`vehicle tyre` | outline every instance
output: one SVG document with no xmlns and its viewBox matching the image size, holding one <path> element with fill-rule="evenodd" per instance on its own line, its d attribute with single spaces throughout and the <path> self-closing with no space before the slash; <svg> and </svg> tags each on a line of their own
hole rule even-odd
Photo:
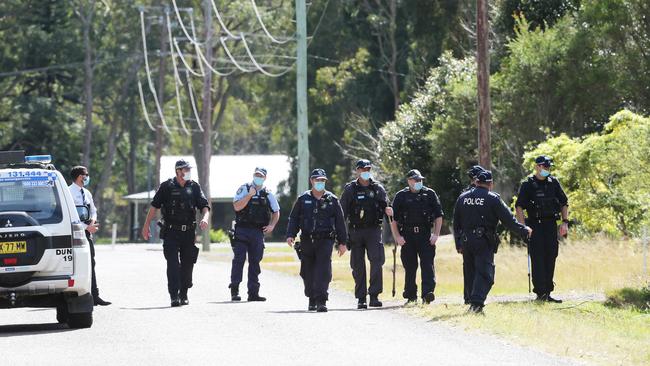
<svg viewBox="0 0 650 366">
<path fill-rule="evenodd" d="M 72 329 L 89 328 L 92 326 L 93 321 L 92 312 L 87 313 L 73 313 L 68 315 L 67 325 Z"/>
<path fill-rule="evenodd" d="M 64 303 L 58 305 L 56 309 L 56 318 L 58 322 L 58 323 L 62 324 L 67 323 L 69 316 L 67 304 L 66 302 L 62 302 Z"/>
</svg>

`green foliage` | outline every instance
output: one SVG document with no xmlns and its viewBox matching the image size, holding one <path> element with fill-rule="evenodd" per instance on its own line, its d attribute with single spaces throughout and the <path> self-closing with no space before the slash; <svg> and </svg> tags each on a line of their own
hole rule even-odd
<svg viewBox="0 0 650 366">
<path fill-rule="evenodd" d="M 650 312 L 650 287 L 640 289 L 632 288 L 625 288 L 607 293 L 607 299 L 605 303 L 606 306 L 616 308 L 627 308 L 639 311 Z"/>
<path fill-rule="evenodd" d="M 615 236 L 622 235 L 628 236 L 638 234 L 642 228 L 650 223 L 648 212 L 650 208 L 650 189 L 642 182 L 650 181 L 650 118 L 643 117 L 628 111 L 621 111 L 612 117 L 601 133 L 594 133 L 578 139 L 570 139 L 564 135 L 546 141 L 525 154 L 525 166 L 530 167 L 535 156 L 545 154 L 552 156 L 556 162 L 555 172 L 567 191 L 570 200 L 571 216 L 578 220 L 583 229 L 591 233 L 602 232 Z"/>
<path fill-rule="evenodd" d="M 213 243 L 227 243 L 229 242 L 229 238 L 227 233 L 222 229 L 214 230 L 216 229 L 210 229 L 210 242 Z"/>
</svg>

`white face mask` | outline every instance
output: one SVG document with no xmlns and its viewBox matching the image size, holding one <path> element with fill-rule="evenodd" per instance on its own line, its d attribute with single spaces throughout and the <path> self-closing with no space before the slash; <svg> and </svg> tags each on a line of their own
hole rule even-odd
<svg viewBox="0 0 650 366">
<path fill-rule="evenodd" d="M 188 171 L 183 174 L 183 179 L 187 181 L 191 180 L 191 171 Z"/>
</svg>

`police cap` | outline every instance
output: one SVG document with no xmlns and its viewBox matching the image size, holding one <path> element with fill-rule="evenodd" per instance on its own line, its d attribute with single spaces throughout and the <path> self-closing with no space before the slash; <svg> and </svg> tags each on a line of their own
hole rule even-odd
<svg viewBox="0 0 650 366">
<path fill-rule="evenodd" d="M 554 165 L 551 157 L 542 155 L 543 156 L 538 156 L 535 160 L 536 165 L 542 165 L 545 167 L 550 167 Z"/>
<path fill-rule="evenodd" d="M 181 169 L 188 168 L 192 168 L 191 164 L 187 161 L 182 159 L 180 160 L 178 160 L 175 164 L 175 169 Z"/>
<path fill-rule="evenodd" d="M 493 179 L 491 171 L 487 170 L 484 170 L 478 174 L 476 178 L 478 182 L 485 183 L 489 183 L 493 181 Z"/>
<path fill-rule="evenodd" d="M 267 175 L 267 170 L 265 168 L 261 167 L 256 167 L 255 170 L 254 174 L 260 174 L 264 176 L 265 178 Z"/>
<path fill-rule="evenodd" d="M 422 180 L 426 178 L 422 176 L 419 170 L 415 169 L 411 169 L 407 174 L 407 179 L 411 179 Z"/>
<path fill-rule="evenodd" d="M 314 169 L 311 173 L 310 178 L 314 179 L 315 178 L 323 178 L 327 179 L 327 177 L 326 173 L 324 169 L 316 168 L 318 169 Z"/>
<path fill-rule="evenodd" d="M 474 165 L 474 166 L 470 168 L 467 172 L 469 178 L 473 180 L 476 179 L 479 173 L 485 171 L 485 170 L 482 166 L 478 165 Z"/>
<path fill-rule="evenodd" d="M 367 168 L 372 166 L 371 162 L 369 160 L 365 159 L 360 159 L 362 160 L 358 160 L 356 164 L 356 169 L 362 169 Z"/>
</svg>

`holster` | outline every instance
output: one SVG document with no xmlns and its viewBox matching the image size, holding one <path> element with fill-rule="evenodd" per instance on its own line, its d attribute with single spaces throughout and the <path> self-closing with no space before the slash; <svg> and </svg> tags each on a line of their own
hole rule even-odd
<svg viewBox="0 0 650 366">
<path fill-rule="evenodd" d="M 163 221 L 161 220 L 162 221 L 158 221 L 156 225 L 159 227 L 159 237 L 164 240 L 166 235 L 166 231 L 165 226 Z"/>
<path fill-rule="evenodd" d="M 197 260 L 198 260 L 199 252 L 200 252 L 199 248 L 194 245 L 192 245 L 192 263 L 196 264 Z"/>
<path fill-rule="evenodd" d="M 302 260 L 302 250 L 301 243 L 298 241 L 294 243 L 293 247 L 296 252 L 297 256 L 299 260 Z"/>
<path fill-rule="evenodd" d="M 227 232 L 228 236 L 229 237 L 231 246 L 234 247 L 235 239 L 235 230 L 231 229 L 230 228 Z"/>
</svg>

